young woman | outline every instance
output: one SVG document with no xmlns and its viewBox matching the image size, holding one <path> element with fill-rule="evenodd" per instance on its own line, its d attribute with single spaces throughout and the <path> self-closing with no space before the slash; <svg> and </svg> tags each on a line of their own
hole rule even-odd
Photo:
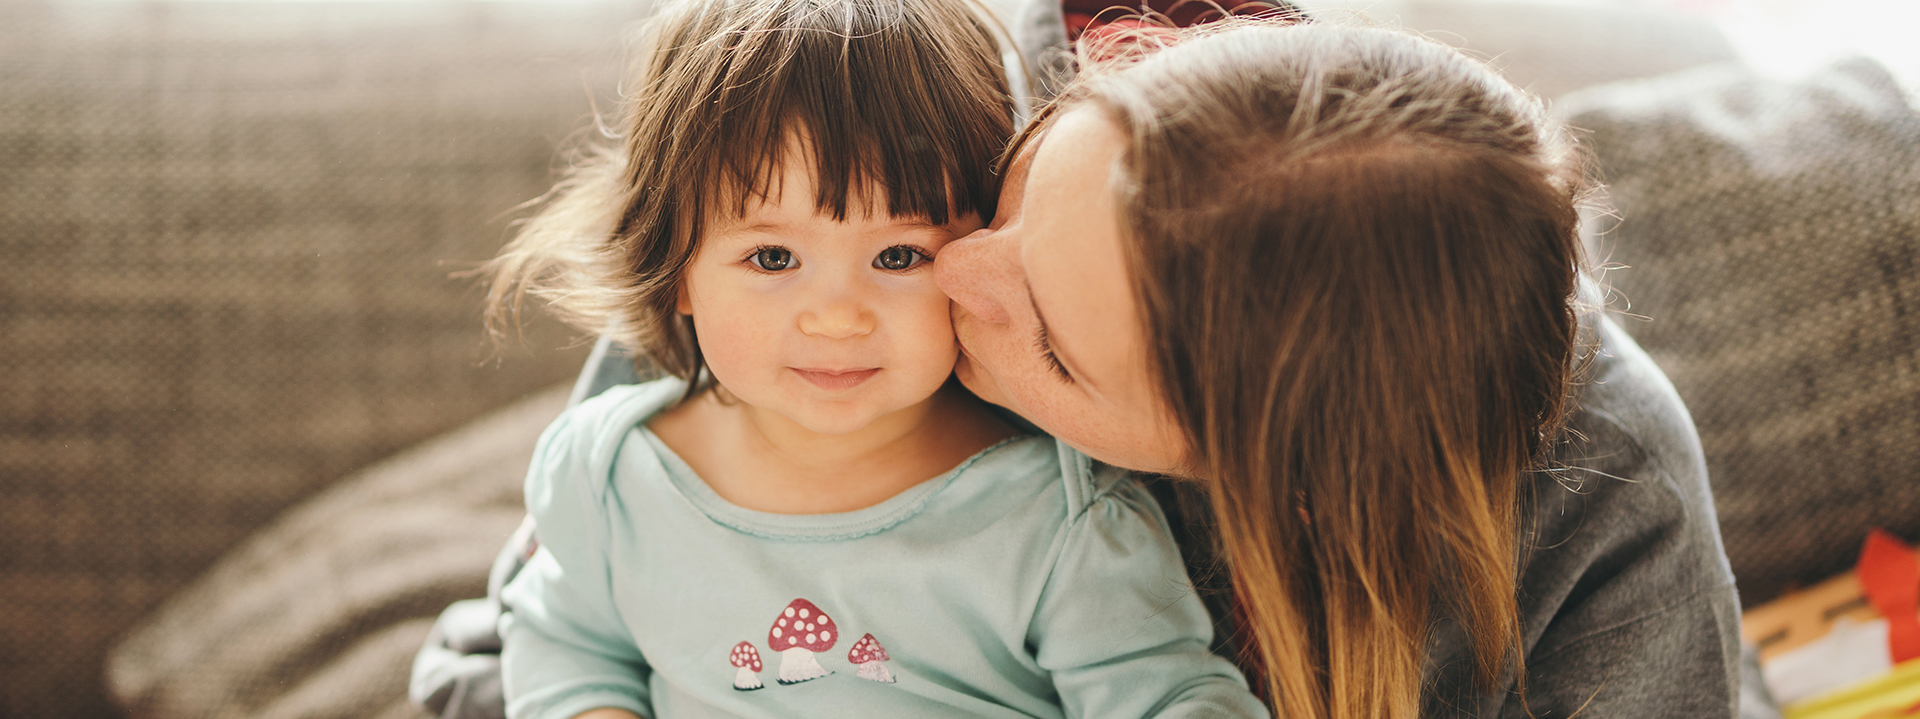
<svg viewBox="0 0 1920 719">
<path fill-rule="evenodd" d="M 1437 44 L 1386 30 L 1232 21 L 1185 34 L 1148 37 L 1173 48 L 1085 73 L 1016 143 L 1014 167 L 992 227 L 942 248 L 935 275 L 952 299 L 963 352 L 957 374 L 980 397 L 1009 408 L 1096 458 L 1132 469 L 1187 478 L 1209 499 L 1201 520 L 1230 576 L 1240 656 L 1280 717 L 1543 716 L 1727 716 L 1734 710 L 1737 613 L 1694 431 L 1670 386 L 1623 334 L 1580 310 L 1579 157 L 1536 102 L 1481 65 Z"/>
</svg>

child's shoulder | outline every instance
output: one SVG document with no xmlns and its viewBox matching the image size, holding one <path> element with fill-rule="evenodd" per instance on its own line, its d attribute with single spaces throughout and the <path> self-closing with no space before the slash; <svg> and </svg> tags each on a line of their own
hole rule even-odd
<svg viewBox="0 0 1920 719">
<path fill-rule="evenodd" d="M 627 419 L 637 423 L 673 405 L 685 395 L 686 383 L 678 378 L 666 377 L 637 384 L 614 386 L 569 408 L 562 416 L 573 415 L 589 421 L 623 421 Z"/>
<path fill-rule="evenodd" d="M 627 441 L 635 427 L 683 396 L 684 384 L 677 380 L 660 380 L 636 385 L 617 386 L 567 409 L 549 426 L 540 439 L 525 485 L 525 497 L 529 511 L 540 521 L 541 515 L 554 511 L 574 511 L 581 501 L 600 503 L 608 492 L 615 458 L 622 453 L 632 451 Z"/>
<path fill-rule="evenodd" d="M 1097 461 L 1067 444 L 1045 434 L 1032 434 L 1006 440 L 976 456 L 966 469 L 1000 475 L 997 481 L 1004 481 L 1011 475 L 1025 476 L 1029 481 L 1056 485 L 1064 502 L 1065 520 L 1070 523 L 1080 519 L 1092 507 L 1102 502 L 1146 494 L 1140 477 L 1134 472 Z"/>
<path fill-rule="evenodd" d="M 1070 511 L 1081 513 L 1102 502 L 1119 500 L 1136 501 L 1143 498 L 1152 502 L 1140 475 L 1136 472 L 1097 461 L 1060 441 L 1063 468 L 1074 467 L 1062 478 L 1068 485 Z"/>
<path fill-rule="evenodd" d="M 632 429 L 680 400 L 685 394 L 685 382 L 674 378 L 665 378 L 644 383 L 612 387 L 567 409 L 550 426 L 541 440 L 543 446 L 586 456 L 608 455 L 619 447 Z"/>
</svg>

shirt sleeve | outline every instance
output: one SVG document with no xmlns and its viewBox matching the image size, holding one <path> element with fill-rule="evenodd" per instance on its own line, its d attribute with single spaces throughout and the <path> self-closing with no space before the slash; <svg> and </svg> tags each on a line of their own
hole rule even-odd
<svg viewBox="0 0 1920 719">
<path fill-rule="evenodd" d="M 526 505 L 535 522 L 538 547 L 524 568 L 502 592 L 502 602 L 510 612 L 501 618 L 502 674 L 509 719 L 566 719 L 595 708 L 622 708 L 644 717 L 651 716 L 647 666 L 614 604 L 606 550 L 608 465 L 595 459 L 596 432 L 578 408 L 562 416 L 542 436 L 526 481 Z"/>
<path fill-rule="evenodd" d="M 1529 637 L 1524 692 L 1507 693 L 1498 716 L 1619 716 L 1732 717 L 1737 711 L 1739 690 L 1738 603 L 1722 544 L 1698 436 L 1680 398 L 1648 356 L 1608 321 L 1600 327 L 1605 351 L 1569 425 L 1569 439 L 1556 454 L 1557 472 L 1536 474 L 1530 557 L 1522 578 L 1523 628 Z"/>
<path fill-rule="evenodd" d="M 1539 486 L 1538 533 L 1531 569 L 1523 578 L 1523 598 L 1534 600 L 1536 609 L 1523 625 L 1534 638 L 1527 656 L 1524 691 L 1507 694 L 1500 717 L 1565 716 L 1583 708 L 1592 716 L 1655 716 L 1732 717 L 1738 708 L 1738 606 L 1716 533 L 1703 471 L 1671 470 L 1659 452 L 1650 452 L 1607 416 L 1582 417 L 1579 431 L 1607 456 L 1573 468 L 1562 482 Z M 1584 471 L 1597 465 L 1605 475 Z"/>
<path fill-rule="evenodd" d="M 1726 647 L 1721 638 L 1738 631 L 1732 608 L 1719 590 L 1705 590 L 1676 599 L 1652 612 L 1627 623 L 1575 637 L 1527 660 L 1528 683 L 1523 694 L 1516 692 L 1505 702 L 1500 715 L 1505 719 L 1571 715 L 1582 708 L 1596 716 L 1641 716 L 1734 717 L 1738 710 L 1737 647 Z"/>
<path fill-rule="evenodd" d="M 1207 611 L 1192 586 L 1159 506 L 1138 482 L 1126 480 L 1096 497 L 1067 528 L 1059 557 L 1037 607 L 1028 637 L 1041 667 L 1050 672 L 1066 717 L 1268 717 L 1266 706 L 1250 693 L 1243 675 L 1229 661 L 1211 652 L 1212 626 Z"/>
</svg>

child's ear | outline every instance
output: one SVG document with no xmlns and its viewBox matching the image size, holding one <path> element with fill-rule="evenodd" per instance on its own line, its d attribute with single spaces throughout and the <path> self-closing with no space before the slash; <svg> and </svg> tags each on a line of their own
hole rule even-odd
<svg viewBox="0 0 1920 719">
<path fill-rule="evenodd" d="M 676 296 L 676 310 L 679 314 L 689 316 L 693 315 L 691 301 L 687 283 L 683 280 L 677 283 Z"/>
</svg>

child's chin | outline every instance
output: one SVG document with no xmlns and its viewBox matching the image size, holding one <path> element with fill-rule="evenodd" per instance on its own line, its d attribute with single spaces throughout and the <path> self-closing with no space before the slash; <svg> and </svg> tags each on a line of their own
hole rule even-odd
<svg viewBox="0 0 1920 719">
<path fill-rule="evenodd" d="M 871 412 L 811 412 L 803 417 L 790 417 L 804 428 L 815 433 L 825 435 L 841 435 L 854 433 L 869 427 L 881 414 Z"/>
</svg>

